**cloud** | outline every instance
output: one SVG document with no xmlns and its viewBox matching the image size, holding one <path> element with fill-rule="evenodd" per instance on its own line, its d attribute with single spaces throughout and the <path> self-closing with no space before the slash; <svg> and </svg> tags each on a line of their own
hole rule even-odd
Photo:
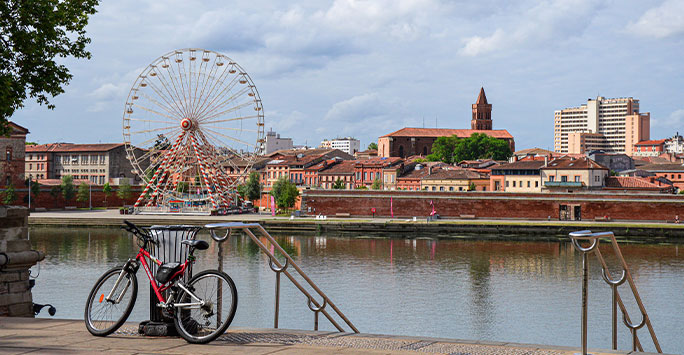
<svg viewBox="0 0 684 355">
<path fill-rule="evenodd" d="M 678 129 L 684 126 L 684 109 L 680 109 L 673 111 L 670 115 L 663 119 L 652 119 L 651 122 L 653 126 L 658 127 L 669 128 L 673 128 Z"/>
<path fill-rule="evenodd" d="M 627 29 L 633 33 L 644 37 L 663 38 L 679 34 L 684 33 L 684 1 L 678 0 L 667 0 L 659 6 L 647 10 L 635 23 L 631 23 Z"/>
<path fill-rule="evenodd" d="M 599 4 L 594 0 L 556 0 L 538 3 L 534 7 L 517 9 L 513 14 L 508 14 L 507 20 L 513 22 L 497 29 L 489 35 L 485 36 L 476 35 L 464 39 L 460 53 L 467 56 L 474 56 L 498 51 L 507 50 L 532 43 L 545 43 L 552 40 L 557 41 L 565 37 L 582 35 Z M 497 22 L 495 17 L 491 22 Z"/>
</svg>

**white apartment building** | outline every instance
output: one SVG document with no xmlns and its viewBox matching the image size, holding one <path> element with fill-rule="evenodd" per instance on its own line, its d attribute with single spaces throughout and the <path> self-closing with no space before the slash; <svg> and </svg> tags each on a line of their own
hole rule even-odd
<svg viewBox="0 0 684 355">
<path fill-rule="evenodd" d="M 573 154 L 584 153 L 589 150 L 600 149 L 608 152 L 623 153 L 631 155 L 633 151 L 633 145 L 640 141 L 649 140 L 650 132 L 650 113 L 639 113 L 639 100 L 631 98 L 605 98 L 600 96 L 595 99 L 588 99 L 587 103 L 577 107 L 564 109 L 555 111 L 554 140 L 554 150 L 559 153 Z"/>
<path fill-rule="evenodd" d="M 338 149 L 348 154 L 353 155 L 360 150 L 360 141 L 351 137 L 346 137 L 344 138 L 338 138 L 331 140 L 323 140 L 319 147 L 324 148 L 334 149 Z"/>
<path fill-rule="evenodd" d="M 280 150 L 286 150 L 293 149 L 293 143 L 292 138 L 281 138 L 279 134 L 271 130 L 266 133 L 265 146 L 265 150 L 264 154 L 267 155 L 275 151 Z"/>
</svg>

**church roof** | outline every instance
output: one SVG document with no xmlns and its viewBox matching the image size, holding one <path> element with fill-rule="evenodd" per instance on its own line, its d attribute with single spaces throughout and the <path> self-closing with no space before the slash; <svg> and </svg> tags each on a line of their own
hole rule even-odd
<svg viewBox="0 0 684 355">
<path fill-rule="evenodd" d="M 465 138 L 469 137 L 474 133 L 484 133 L 491 137 L 499 139 L 513 139 L 513 136 L 506 130 L 484 130 L 462 129 L 425 128 L 416 128 L 407 127 L 380 137 L 439 137 L 455 135 L 460 138 Z"/>
<path fill-rule="evenodd" d="M 488 104 L 484 89 L 482 86 L 476 102 L 476 105 L 484 105 Z"/>
</svg>

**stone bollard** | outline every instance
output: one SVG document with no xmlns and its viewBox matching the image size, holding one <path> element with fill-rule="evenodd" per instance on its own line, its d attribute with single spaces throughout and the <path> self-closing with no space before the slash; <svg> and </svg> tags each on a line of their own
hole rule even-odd
<svg viewBox="0 0 684 355">
<path fill-rule="evenodd" d="M 28 239 L 28 211 L 25 207 L 15 206 L 0 206 L 0 316 L 21 317 L 34 317 L 32 295 L 29 280 L 29 269 L 39 261 L 44 259 L 43 253 L 33 250 Z"/>
</svg>

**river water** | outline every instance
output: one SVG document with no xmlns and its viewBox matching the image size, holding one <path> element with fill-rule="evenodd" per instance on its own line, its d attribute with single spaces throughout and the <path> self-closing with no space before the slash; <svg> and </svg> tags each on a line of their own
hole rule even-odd
<svg viewBox="0 0 684 355">
<path fill-rule="evenodd" d="M 416 239 L 312 237 L 308 236 L 277 236 L 278 241 L 362 333 L 422 336 L 573 346 L 580 347 L 581 281 L 582 274 L 581 257 L 567 242 L 528 242 L 484 241 L 460 239 Z M 34 302 L 54 304 L 59 318 L 82 319 L 85 301 L 92 285 L 103 272 L 135 255 L 137 247 L 126 233 L 118 229 L 96 228 L 37 228 L 30 228 L 30 238 L 34 248 L 45 253 L 46 259 L 32 270 L 32 276 L 38 274 L 33 292 Z M 620 244 L 662 347 L 666 353 L 684 353 L 684 245 Z M 235 281 L 239 296 L 238 310 L 233 325 L 254 328 L 273 328 L 275 274 L 269 269 L 268 260 L 247 236 L 235 236 L 225 243 L 224 269 Z M 591 255 L 589 290 L 589 347 L 609 349 L 611 345 L 611 290 L 602 280 L 597 259 Z M 308 310 L 306 298 L 283 276 L 282 280 L 280 328 L 313 329 L 313 313 Z M 140 294 L 130 321 L 149 319 L 149 289 L 145 273 L 139 270 Z M 210 241 L 210 249 L 196 252 L 198 259 L 194 271 L 217 267 L 217 244 L 201 231 L 198 238 Z M 625 284 L 620 289 L 633 321 L 639 321 L 638 309 Z M 629 332 L 621 325 L 619 329 L 619 349 L 631 349 Z M 655 350 L 645 327 L 638 332 L 646 351 Z M 321 330 L 334 330 L 329 322 L 321 316 Z M 615 259 L 608 257 L 613 273 L 619 272 Z M 609 243 L 601 245 L 603 253 L 611 255 Z M 39 317 L 49 317 L 44 310 Z"/>
</svg>

